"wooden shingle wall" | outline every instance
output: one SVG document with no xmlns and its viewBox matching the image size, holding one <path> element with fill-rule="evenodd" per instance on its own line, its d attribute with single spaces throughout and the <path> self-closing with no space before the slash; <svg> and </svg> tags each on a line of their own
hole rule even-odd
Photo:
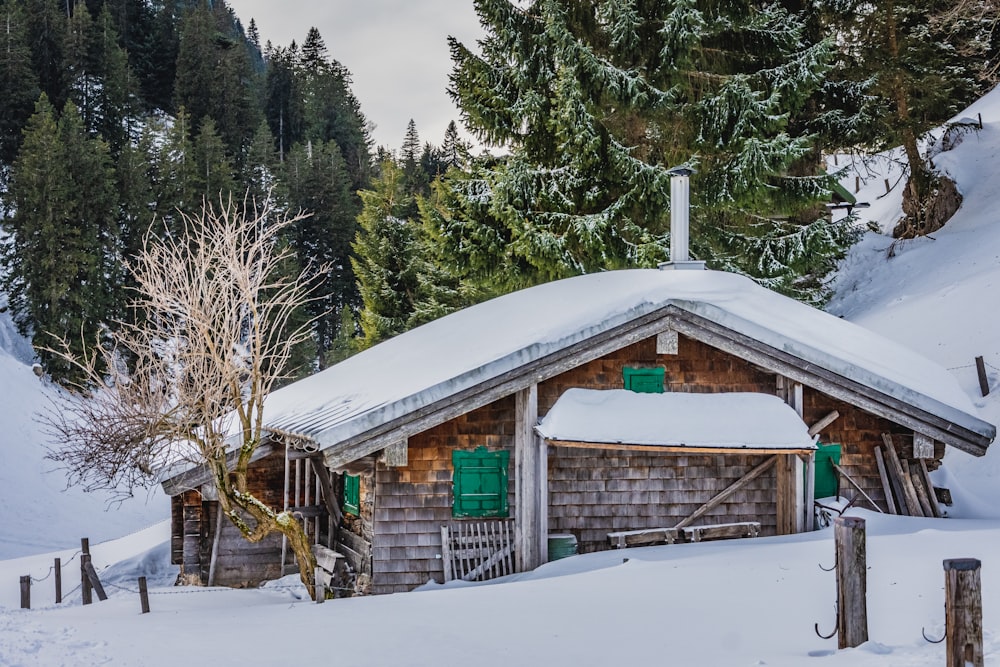
<svg viewBox="0 0 1000 667">
<path fill-rule="evenodd" d="M 471 450 L 483 445 L 491 450 L 513 449 L 514 401 L 512 397 L 499 400 L 410 438 L 408 444 L 408 465 L 404 468 L 387 468 L 380 462 L 376 470 L 373 552 L 373 594 L 407 591 L 432 579 L 443 581 L 440 527 L 452 521 L 452 450 Z M 508 489 L 509 505 L 513 506 L 513 471 L 511 467 Z"/>
</svg>

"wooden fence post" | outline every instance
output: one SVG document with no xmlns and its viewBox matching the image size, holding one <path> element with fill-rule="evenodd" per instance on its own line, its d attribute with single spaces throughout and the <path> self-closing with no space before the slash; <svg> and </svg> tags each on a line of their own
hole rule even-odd
<svg viewBox="0 0 1000 667">
<path fill-rule="evenodd" d="M 981 393 L 983 397 L 987 396 L 990 392 L 987 374 L 986 372 L 984 359 L 981 355 L 974 358 L 977 369 L 977 372 Z"/>
<path fill-rule="evenodd" d="M 866 543 L 865 520 L 857 517 L 839 517 L 834 520 L 838 599 L 838 649 L 854 647 L 868 641 L 867 607 L 866 600 Z"/>
<path fill-rule="evenodd" d="M 81 552 L 80 559 L 81 581 L 81 588 L 82 604 L 87 605 L 92 604 L 92 588 L 86 566 L 90 561 L 89 544 L 89 538 L 81 538 Z"/>
<path fill-rule="evenodd" d="M 945 574 L 947 658 L 946 667 L 984 667 L 981 583 L 981 560 L 966 558 L 943 560 Z"/>
<path fill-rule="evenodd" d="M 30 593 L 31 579 L 30 575 L 20 576 L 20 605 L 21 609 L 30 609 Z"/>
<path fill-rule="evenodd" d="M 146 576 L 139 576 L 138 581 L 141 609 L 141 613 L 145 614 L 150 612 L 148 596 L 147 581 Z"/>
<path fill-rule="evenodd" d="M 55 597 L 55 602 L 58 604 L 62 602 L 62 591 L 61 568 L 61 558 L 55 558 L 53 569 L 54 573 Z"/>
<path fill-rule="evenodd" d="M 314 570 L 314 580 L 315 600 L 317 604 L 325 603 L 326 593 L 326 589 L 324 584 L 325 580 L 323 568 L 317 566 Z"/>
</svg>

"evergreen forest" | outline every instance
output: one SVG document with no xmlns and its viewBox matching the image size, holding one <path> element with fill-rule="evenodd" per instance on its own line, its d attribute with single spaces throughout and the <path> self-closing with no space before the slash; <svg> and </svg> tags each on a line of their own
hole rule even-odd
<svg viewBox="0 0 1000 667">
<path fill-rule="evenodd" d="M 184 213 L 230 198 L 248 210 L 266 202 L 279 212 L 310 213 L 281 236 L 295 259 L 289 274 L 312 270 L 320 287 L 294 320 L 312 322 L 312 335 L 292 360 L 299 375 L 311 373 L 379 341 L 473 303 L 525 286 L 586 272 L 656 265 L 669 257 L 670 174 L 674 166 L 693 168 L 691 253 L 711 268 L 744 273 L 770 288 L 821 305 L 828 276 L 860 233 L 856 212 L 834 221 L 829 204 L 842 201 L 824 156 L 838 153 L 871 154 L 899 146 L 908 203 L 897 233 L 911 237 L 934 230 L 930 214 L 945 186 L 928 153 L 928 133 L 997 83 L 1000 41 L 995 0 L 779 0 L 472 0 L 486 36 L 474 46 L 451 39 L 450 94 L 462 127 L 453 122 L 439 144 L 422 140 L 412 120 L 399 147 L 374 147 L 363 111 L 351 90 L 352 74 L 329 53 L 319 30 L 310 27 L 301 43 L 261 45 L 257 24 L 243 25 L 223 0 L 0 0 L 0 284 L 15 322 L 34 344 L 44 370 L 56 380 L 73 380 L 73 370 L 50 350 L 58 336 L 76 353 L 144 315 L 129 309 L 129 260 L 149 236 L 181 234 Z"/>
</svg>

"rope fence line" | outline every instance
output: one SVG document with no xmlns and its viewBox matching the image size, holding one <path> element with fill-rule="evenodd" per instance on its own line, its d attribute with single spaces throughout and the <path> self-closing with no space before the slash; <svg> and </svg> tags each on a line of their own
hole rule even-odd
<svg viewBox="0 0 1000 667">
<path fill-rule="evenodd" d="M 40 583 L 45 581 L 50 578 L 55 570 L 55 566 L 54 564 L 49 567 L 49 571 L 44 577 L 38 578 L 32 576 L 31 579 L 32 583 Z M 77 550 L 66 562 L 60 562 L 60 568 L 70 565 L 82 552 L 81 550 Z"/>
</svg>

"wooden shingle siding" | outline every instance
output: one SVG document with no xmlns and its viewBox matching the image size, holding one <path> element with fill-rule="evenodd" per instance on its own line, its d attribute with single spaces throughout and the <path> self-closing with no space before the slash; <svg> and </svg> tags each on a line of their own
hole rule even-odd
<svg viewBox="0 0 1000 667">
<path fill-rule="evenodd" d="M 440 527 L 455 520 L 452 515 L 452 475 L 451 454 L 453 450 L 472 450 L 482 445 L 492 450 L 513 449 L 514 401 L 507 397 L 410 438 L 408 444 L 408 465 L 404 468 L 388 468 L 380 463 L 375 472 L 374 536 L 372 545 L 373 593 L 405 592 L 430 580 L 443 581 Z M 514 506 L 513 476 L 508 481 L 508 504 Z"/>
</svg>

